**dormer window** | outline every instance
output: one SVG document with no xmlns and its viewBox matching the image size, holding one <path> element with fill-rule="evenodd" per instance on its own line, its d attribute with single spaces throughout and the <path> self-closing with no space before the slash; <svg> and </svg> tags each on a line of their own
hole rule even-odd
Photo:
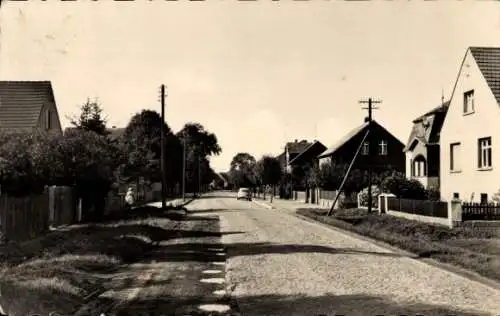
<svg viewBox="0 0 500 316">
<path fill-rule="evenodd" d="M 464 114 L 469 114 L 474 112 L 475 111 L 474 104 L 474 90 L 471 90 L 464 93 L 464 101 L 463 108 Z"/>
</svg>

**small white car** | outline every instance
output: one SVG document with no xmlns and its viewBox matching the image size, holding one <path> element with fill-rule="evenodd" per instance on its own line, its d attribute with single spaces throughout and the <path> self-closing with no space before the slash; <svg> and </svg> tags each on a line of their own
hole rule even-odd
<svg viewBox="0 0 500 316">
<path fill-rule="evenodd" d="M 251 201 L 252 197 L 252 194 L 250 189 L 248 188 L 240 188 L 237 193 L 237 200 L 244 199 L 250 201 Z"/>
</svg>

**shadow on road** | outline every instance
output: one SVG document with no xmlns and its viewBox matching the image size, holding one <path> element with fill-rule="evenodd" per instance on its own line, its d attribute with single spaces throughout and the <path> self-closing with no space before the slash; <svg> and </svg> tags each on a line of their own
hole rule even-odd
<svg viewBox="0 0 500 316">
<path fill-rule="evenodd" d="M 471 310 L 465 311 L 453 307 L 418 303 L 411 303 L 403 304 L 393 301 L 387 297 L 360 294 L 354 295 L 329 295 L 319 296 L 273 295 L 247 296 L 235 298 L 224 297 L 218 298 L 194 294 L 181 297 L 168 296 L 145 298 L 122 304 L 117 310 L 105 313 L 109 316 L 161 315 L 167 316 L 186 315 L 197 316 L 224 315 L 228 316 L 242 314 L 246 316 L 281 315 L 301 316 L 308 315 L 320 316 L 341 315 L 357 316 L 376 315 L 403 315 L 436 316 L 452 315 L 469 316 L 489 316 L 490 314 Z M 226 313 L 214 314 L 200 312 L 196 307 L 201 304 L 225 304 L 230 306 L 232 310 Z M 100 306 L 108 306 L 115 303 L 111 300 L 103 300 Z M 102 312 L 102 310 L 95 310 L 94 312 Z"/>
<path fill-rule="evenodd" d="M 219 244 L 193 243 L 182 243 L 169 246 L 164 250 L 165 256 L 162 260 L 171 261 L 196 260 L 201 261 L 210 261 L 216 258 L 211 253 L 206 251 L 206 249 L 213 248 L 220 248 L 225 247 L 227 257 L 249 256 L 253 255 L 270 254 L 283 254 L 306 253 L 341 254 L 366 255 L 393 257 L 405 257 L 402 255 L 391 253 L 363 251 L 355 249 L 345 248 L 337 248 L 324 246 L 310 245 L 284 244 L 258 243 L 239 243 L 227 244 L 223 246 Z M 224 234 L 238 234 L 244 232 L 229 232 Z M 184 253 L 189 250 L 193 251 L 194 254 Z"/>
<path fill-rule="evenodd" d="M 463 311 L 448 307 L 436 305 L 422 304 L 403 304 L 397 303 L 386 297 L 382 297 L 359 294 L 360 295 L 328 295 L 316 297 L 300 296 L 291 296 L 271 295 L 244 297 L 237 299 L 240 310 L 245 316 L 270 315 L 313 315 L 318 316 L 325 315 L 344 315 L 355 316 L 378 315 L 409 315 L 442 316 L 447 315 L 476 316 L 489 315 L 475 311 Z"/>
</svg>

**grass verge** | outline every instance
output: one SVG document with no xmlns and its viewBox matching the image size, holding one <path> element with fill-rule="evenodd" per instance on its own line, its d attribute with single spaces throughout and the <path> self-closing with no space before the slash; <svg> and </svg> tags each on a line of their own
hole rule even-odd
<svg viewBox="0 0 500 316">
<path fill-rule="evenodd" d="M 493 230 L 470 229 L 469 227 L 448 228 L 382 214 L 369 214 L 366 210 L 358 209 L 339 210 L 331 217 L 326 216 L 327 211 L 320 209 L 303 209 L 297 209 L 297 213 L 326 224 L 360 234 L 386 243 L 414 253 L 421 257 L 435 259 L 442 262 L 452 264 L 475 272 L 486 277 L 500 282 L 500 236 Z"/>
<path fill-rule="evenodd" d="M 168 239 L 175 235 L 178 222 L 165 217 L 152 217 L 149 210 L 148 216 L 131 216 L 127 215 L 124 219 L 114 218 L 102 223 L 96 223 L 77 225 L 61 230 L 52 232 L 45 236 L 24 243 L 12 243 L 0 246 L 0 304 L 5 312 L 10 315 L 47 315 L 53 311 L 63 315 L 71 315 L 82 305 L 96 295 L 109 290 L 113 278 L 125 264 L 138 261 L 155 248 L 160 241 Z M 136 214 L 141 214 L 142 210 L 137 208 Z"/>
</svg>

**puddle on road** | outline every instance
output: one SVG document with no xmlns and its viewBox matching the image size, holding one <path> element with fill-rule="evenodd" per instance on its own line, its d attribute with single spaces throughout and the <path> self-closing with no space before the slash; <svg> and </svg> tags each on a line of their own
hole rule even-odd
<svg viewBox="0 0 500 316">
<path fill-rule="evenodd" d="M 224 261 L 220 261 L 222 262 L 212 262 L 213 265 L 222 266 L 226 264 L 226 262 Z"/>
<path fill-rule="evenodd" d="M 216 290 L 212 293 L 215 295 L 223 296 L 227 294 L 225 290 Z"/>
<path fill-rule="evenodd" d="M 224 272 L 221 270 L 205 270 L 201 272 L 204 274 L 218 274 Z"/>
<path fill-rule="evenodd" d="M 209 278 L 205 279 L 200 279 L 200 282 L 205 283 L 221 284 L 225 282 L 225 279 L 223 278 Z"/>
<path fill-rule="evenodd" d="M 210 312 L 217 312 L 222 313 L 227 312 L 230 310 L 230 306 L 223 304 L 204 304 L 199 306 L 199 309 L 203 311 Z"/>
</svg>

